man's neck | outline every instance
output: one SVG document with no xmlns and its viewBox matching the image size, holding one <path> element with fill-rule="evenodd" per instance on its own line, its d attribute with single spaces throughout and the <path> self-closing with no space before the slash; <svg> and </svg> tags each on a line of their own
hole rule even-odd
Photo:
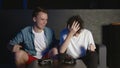
<svg viewBox="0 0 120 68">
<path fill-rule="evenodd" d="M 35 26 L 34 25 L 33 30 L 38 33 L 39 33 L 43 31 L 43 29 L 38 28 Z"/>
</svg>

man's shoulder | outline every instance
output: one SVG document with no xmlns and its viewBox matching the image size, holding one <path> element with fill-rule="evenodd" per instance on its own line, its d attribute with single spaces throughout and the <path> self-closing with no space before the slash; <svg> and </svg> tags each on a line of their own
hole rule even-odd
<svg viewBox="0 0 120 68">
<path fill-rule="evenodd" d="M 83 34 L 84 33 L 88 33 L 87 34 L 91 33 L 91 31 L 87 29 L 83 28 L 85 29 L 82 29 Z"/>
<path fill-rule="evenodd" d="M 51 28 L 47 27 L 45 27 L 45 31 L 46 29 L 49 30 L 53 30 Z"/>
<path fill-rule="evenodd" d="M 52 32 L 53 32 L 53 29 L 48 27 L 45 27 L 44 29 L 45 33 L 46 31 L 49 32 L 47 31 Z"/>
<path fill-rule="evenodd" d="M 32 26 L 28 26 L 24 27 L 21 31 L 23 32 L 26 31 L 24 32 L 28 31 L 32 31 Z"/>
<path fill-rule="evenodd" d="M 27 26 L 22 29 L 23 30 L 27 30 L 32 28 L 32 26 Z"/>
</svg>

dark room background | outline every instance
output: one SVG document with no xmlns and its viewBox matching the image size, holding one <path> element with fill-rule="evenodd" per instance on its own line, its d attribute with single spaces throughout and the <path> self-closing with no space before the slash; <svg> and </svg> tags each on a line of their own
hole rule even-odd
<svg viewBox="0 0 120 68">
<path fill-rule="evenodd" d="M 110 43 L 105 41 L 109 39 L 102 40 L 104 39 L 103 37 L 107 38 L 106 37 L 102 35 L 111 34 L 107 33 L 106 34 L 106 30 L 107 29 L 103 30 L 104 26 L 108 26 L 112 24 L 113 23 L 119 23 L 120 21 L 120 4 L 119 0 L 0 0 L 0 55 L 0 64 L 7 64 L 12 63 L 11 59 L 12 59 L 9 54 L 9 52 L 6 46 L 10 39 L 16 35 L 16 33 L 20 31 L 20 29 L 21 29 L 28 25 L 32 25 L 33 24 L 31 14 L 32 14 L 32 10 L 37 6 L 39 6 L 48 9 L 49 14 L 48 25 L 46 25 L 54 29 L 56 33 L 56 36 L 59 40 L 59 33 L 62 28 L 64 28 L 66 21 L 70 16 L 76 14 L 80 14 L 83 19 L 85 22 L 85 27 L 92 31 L 96 43 L 104 44 L 103 43 L 107 44 Z M 119 65 L 120 65 L 119 61 L 120 61 L 119 56 L 120 58 L 119 49 L 120 47 L 118 46 L 120 43 L 118 43 L 117 43 L 118 51 L 114 54 L 110 54 L 111 52 L 110 50 L 116 51 L 112 48 L 113 49 L 108 49 L 108 57 L 107 55 L 108 62 L 108 66 L 112 65 L 112 64 L 118 68 L 120 67 Z M 119 28 L 117 28 L 118 30 L 119 31 L 115 30 L 118 38 L 120 37 L 118 34 L 120 33 Z M 115 55 L 115 56 L 111 58 L 117 58 L 113 60 L 109 60 L 111 55 Z M 119 42 L 120 39 L 117 39 L 118 42 Z M 115 38 L 114 40 L 117 38 L 115 37 L 113 38 Z M 111 36 L 107 36 L 107 37 L 109 37 Z M 108 28 L 107 30 L 109 30 Z M 111 41 L 110 42 L 111 44 Z"/>
<path fill-rule="evenodd" d="M 120 7 L 120 1 L 118 0 L 0 0 L 0 8 L 3 9 L 32 9 L 37 6 L 39 6 L 44 7 L 48 9 L 119 9 Z"/>
</svg>

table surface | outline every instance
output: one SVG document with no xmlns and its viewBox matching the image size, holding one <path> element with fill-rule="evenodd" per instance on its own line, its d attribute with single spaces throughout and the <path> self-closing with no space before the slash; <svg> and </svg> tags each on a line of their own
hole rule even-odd
<svg viewBox="0 0 120 68">
<path fill-rule="evenodd" d="M 75 61 L 78 62 L 74 65 L 65 65 L 55 64 L 42 66 L 38 64 L 38 60 L 36 60 L 34 61 L 26 67 L 29 68 L 86 68 L 85 64 L 81 61 L 83 60 L 79 60 Z"/>
</svg>

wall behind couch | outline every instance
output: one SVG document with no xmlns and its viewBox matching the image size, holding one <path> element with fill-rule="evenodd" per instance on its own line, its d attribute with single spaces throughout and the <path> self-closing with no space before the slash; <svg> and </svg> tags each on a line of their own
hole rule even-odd
<svg viewBox="0 0 120 68">
<path fill-rule="evenodd" d="M 59 34 L 63 27 L 64 28 L 66 24 L 66 22 L 70 16 L 78 14 L 81 15 L 82 18 L 85 22 L 85 27 L 92 31 L 94 38 L 96 43 L 101 43 L 102 41 L 102 25 L 107 25 L 114 22 L 120 22 L 120 10 L 118 9 L 49 9 L 48 12 L 49 10 L 49 14 L 48 25 L 46 25 L 54 29 L 56 34 L 56 36 L 59 40 Z M 3 54 L 0 57 L 0 63 L 9 63 L 9 61 L 11 61 L 8 54 L 9 54 L 7 50 L 6 46 L 9 40 L 21 29 L 28 25 L 29 25 L 33 24 L 31 15 L 32 11 L 33 10 L 0 10 L 0 54 Z"/>
<path fill-rule="evenodd" d="M 85 27 L 89 29 L 93 33 L 94 39 L 96 43 L 102 43 L 102 27 L 103 25 L 107 25 L 115 22 L 120 22 L 120 9 L 71 9 L 73 10 L 69 9 L 65 9 L 61 10 L 61 9 L 52 10 L 53 9 L 49 10 L 49 20 L 48 18 L 49 22 L 48 25 L 54 29 L 55 29 L 56 35 L 57 33 L 56 37 L 59 38 L 59 33 L 61 30 L 61 29 L 65 27 L 66 22 L 70 16 L 78 14 L 81 16 L 84 21 L 84 23 Z"/>
</svg>

